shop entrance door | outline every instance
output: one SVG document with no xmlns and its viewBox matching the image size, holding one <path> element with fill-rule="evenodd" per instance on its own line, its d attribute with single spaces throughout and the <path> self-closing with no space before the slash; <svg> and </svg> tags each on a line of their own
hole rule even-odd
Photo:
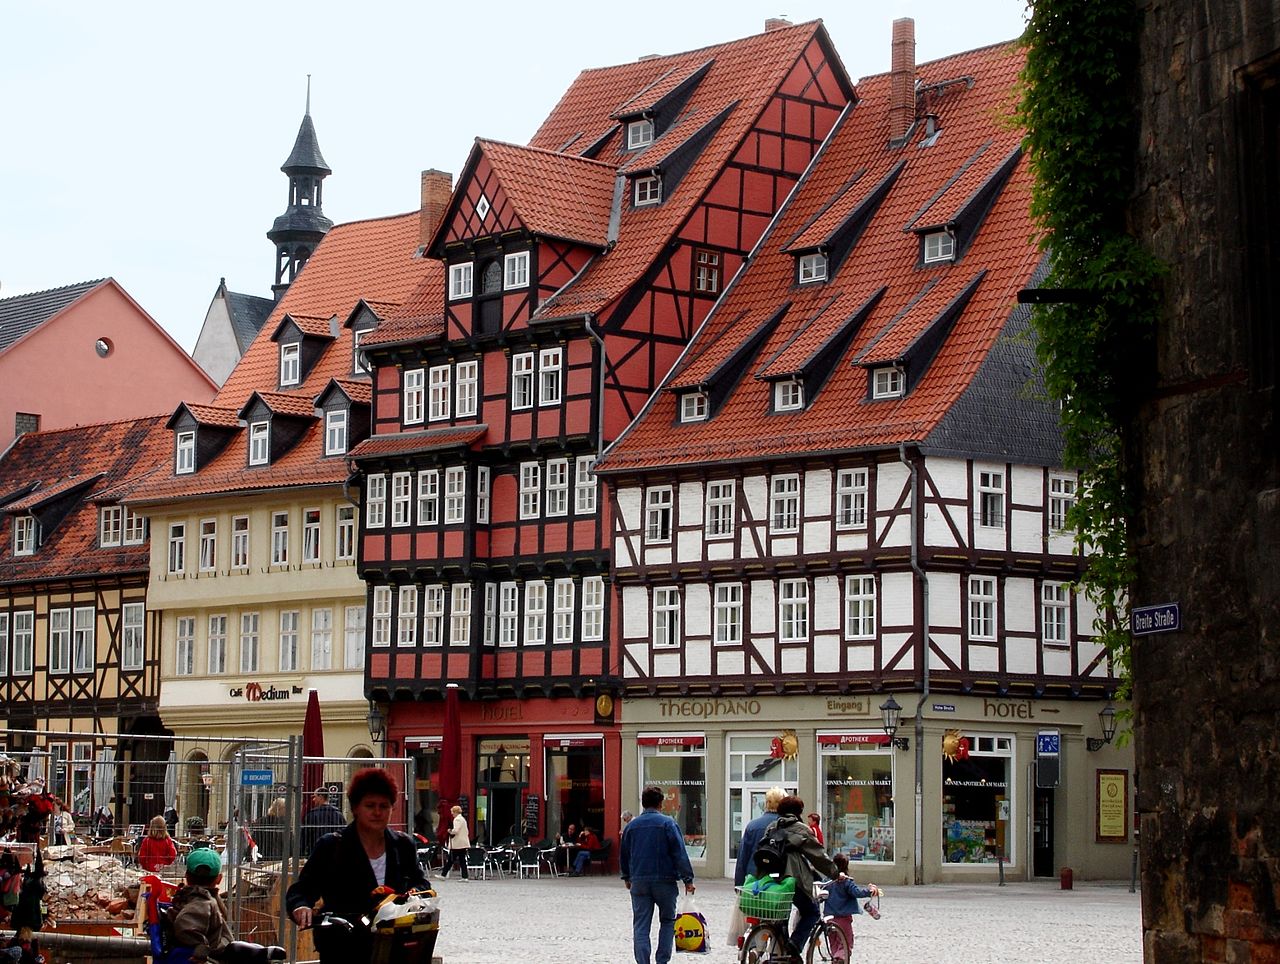
<svg viewBox="0 0 1280 964">
<path fill-rule="evenodd" d="M 474 837 L 485 846 L 491 847 L 510 836 L 519 834 L 522 826 L 524 795 L 529 786 L 529 741 L 525 739 L 490 739 L 481 741 L 478 748 L 477 791 Z"/>
<path fill-rule="evenodd" d="M 1036 788 L 1034 800 L 1033 843 L 1033 874 L 1037 877 L 1051 877 L 1055 875 L 1054 847 L 1053 843 L 1054 789 Z"/>
</svg>

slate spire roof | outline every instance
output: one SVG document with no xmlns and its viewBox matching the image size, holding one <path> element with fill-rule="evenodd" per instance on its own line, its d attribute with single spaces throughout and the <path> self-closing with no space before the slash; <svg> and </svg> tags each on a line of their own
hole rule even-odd
<svg viewBox="0 0 1280 964">
<path fill-rule="evenodd" d="M 326 175 L 332 173 L 321 153 L 312 118 L 308 111 L 303 118 L 293 147 L 287 159 L 281 167 L 281 171 L 287 174 L 313 173 Z"/>
<path fill-rule="evenodd" d="M 0 298 L 0 352 L 5 349 L 102 284 L 106 283 L 106 279 L 98 279 L 32 293 L 4 298 Z"/>
</svg>

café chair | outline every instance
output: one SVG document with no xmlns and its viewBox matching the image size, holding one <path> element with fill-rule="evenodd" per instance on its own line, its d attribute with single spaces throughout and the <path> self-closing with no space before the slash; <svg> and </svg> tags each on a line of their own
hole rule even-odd
<svg viewBox="0 0 1280 964">
<path fill-rule="evenodd" d="M 533 876 L 540 879 L 541 859 L 540 851 L 535 846 L 527 845 L 518 850 L 518 869 L 519 877 Z"/>
</svg>

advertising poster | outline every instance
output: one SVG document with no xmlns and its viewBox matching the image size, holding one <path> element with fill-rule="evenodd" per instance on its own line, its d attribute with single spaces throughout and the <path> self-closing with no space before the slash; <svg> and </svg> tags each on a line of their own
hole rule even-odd
<svg viewBox="0 0 1280 964">
<path fill-rule="evenodd" d="M 1128 836 L 1128 808 L 1129 804 L 1128 781 L 1128 770 L 1097 770 L 1096 775 L 1096 842 L 1126 843 Z"/>
</svg>

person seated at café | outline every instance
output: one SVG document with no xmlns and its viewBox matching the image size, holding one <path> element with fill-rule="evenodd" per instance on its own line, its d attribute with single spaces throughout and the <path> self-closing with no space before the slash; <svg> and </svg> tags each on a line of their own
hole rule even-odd
<svg viewBox="0 0 1280 964">
<path fill-rule="evenodd" d="M 600 849 L 601 843 L 594 831 L 590 827 L 585 827 L 578 837 L 577 844 L 580 849 L 575 856 L 573 869 L 569 875 L 575 877 L 582 876 L 590 862 L 592 851 Z"/>
</svg>

